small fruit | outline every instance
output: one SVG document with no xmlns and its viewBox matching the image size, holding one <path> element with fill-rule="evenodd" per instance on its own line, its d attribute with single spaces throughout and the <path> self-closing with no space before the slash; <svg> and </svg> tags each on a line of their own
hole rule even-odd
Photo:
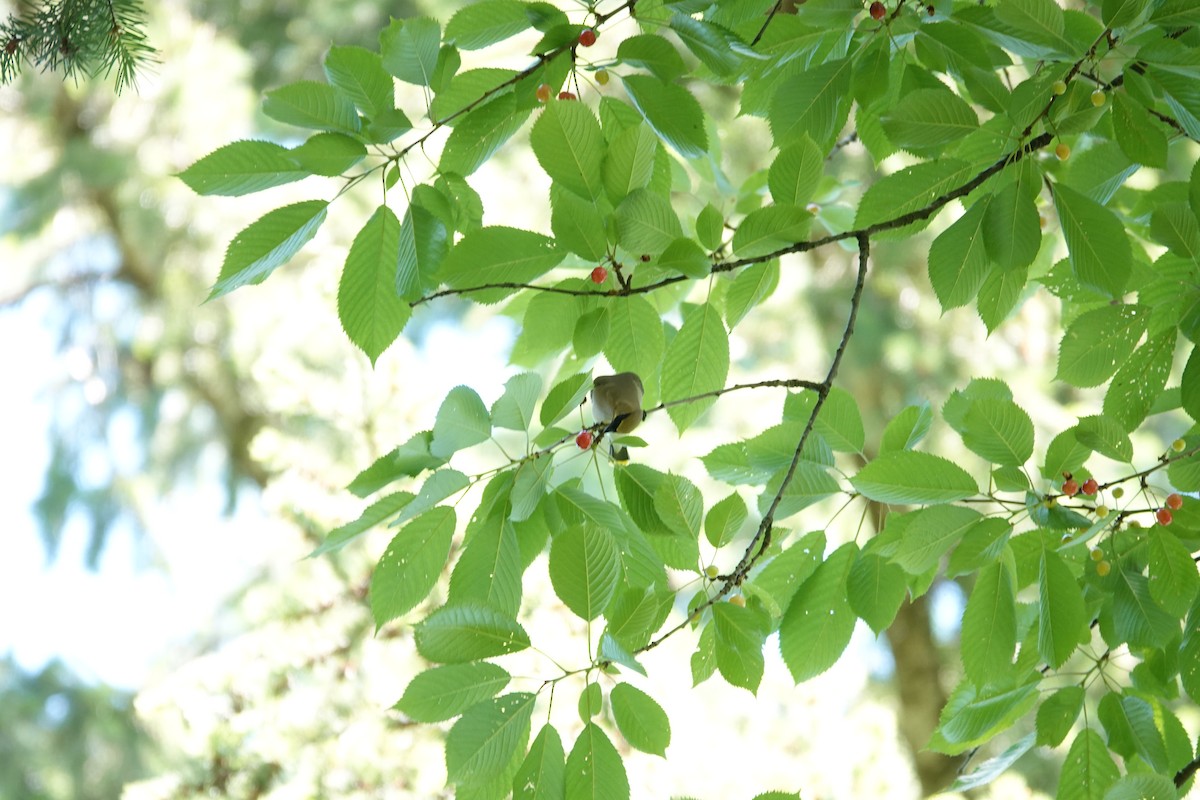
<svg viewBox="0 0 1200 800">
<path fill-rule="evenodd" d="M 581 46 L 586 47 L 591 47 L 596 42 L 597 36 L 595 32 L 590 28 L 586 28 L 579 34 L 578 41 Z"/>
<path fill-rule="evenodd" d="M 594 438 L 592 432 L 586 430 L 579 433 L 575 440 L 578 447 L 583 450 L 589 449 L 592 445 Z"/>
<path fill-rule="evenodd" d="M 1095 495 L 1098 491 L 1098 484 L 1094 478 L 1089 478 L 1082 484 L 1081 488 L 1082 494 L 1090 496 Z"/>
<path fill-rule="evenodd" d="M 933 5 L 929 5 L 926 8 L 927 14 L 930 18 L 936 15 L 936 10 Z"/>
<path fill-rule="evenodd" d="M 1101 560 L 1096 565 L 1096 573 L 1101 577 L 1107 576 L 1111 571 L 1111 564 L 1106 560 Z"/>
<path fill-rule="evenodd" d="M 1098 548 L 1093 548 L 1090 552 L 1090 556 L 1093 561 L 1098 562 L 1104 559 L 1103 551 Z"/>
<path fill-rule="evenodd" d="M 1117 487 L 1112 490 L 1112 495 L 1114 499 L 1119 499 L 1123 497 L 1124 493 L 1124 489 L 1121 487 Z"/>
<path fill-rule="evenodd" d="M 1071 151 L 1070 147 L 1064 143 L 1059 143 L 1055 149 L 1055 154 L 1059 160 L 1064 161 L 1069 158 Z"/>
<path fill-rule="evenodd" d="M 1181 508 L 1183 504 L 1183 499 L 1178 493 L 1171 493 L 1166 499 L 1166 507 L 1172 510 L 1177 510 Z"/>
<path fill-rule="evenodd" d="M 575 94 L 569 91 L 561 91 L 558 95 L 558 100 L 578 100 Z"/>
<path fill-rule="evenodd" d="M 1171 448 L 1176 452 L 1181 452 L 1185 449 L 1187 445 L 1184 439 L 1177 439 L 1172 443 Z"/>
<path fill-rule="evenodd" d="M 610 80 L 610 73 L 605 69 L 600 69 L 596 71 L 595 76 L 596 81 L 599 85 L 604 86 L 608 84 Z"/>
<path fill-rule="evenodd" d="M 543 83 L 537 87 L 535 94 L 538 101 L 543 103 L 547 102 L 550 98 L 552 90 L 549 84 Z"/>
<path fill-rule="evenodd" d="M 606 268 L 602 266 L 597 266 L 591 272 L 590 277 L 593 283 L 598 284 L 602 284 L 607 280 L 608 272 Z"/>
<path fill-rule="evenodd" d="M 1079 491 L 1079 484 L 1073 479 L 1067 479 L 1062 485 L 1062 493 L 1069 497 L 1076 495 Z"/>
<path fill-rule="evenodd" d="M 1102 90 L 1096 90 L 1090 95 L 1092 105 L 1096 107 L 1102 107 L 1106 101 L 1106 93 Z"/>
<path fill-rule="evenodd" d="M 810 202 L 806 205 L 805 209 L 811 214 L 815 215 L 819 213 L 821 209 L 819 204 Z"/>
<path fill-rule="evenodd" d="M 1110 509 L 1105 505 L 1100 505 L 1095 508 L 1095 514 L 1098 519 L 1104 519 L 1110 514 Z"/>
<path fill-rule="evenodd" d="M 743 607 L 746 605 L 745 597 L 739 594 L 730 596 L 728 602 L 736 606 Z"/>
<path fill-rule="evenodd" d="M 875 20 L 881 20 L 885 17 L 887 12 L 884 3 L 877 0 L 871 3 L 869 10 L 870 16 Z"/>
<path fill-rule="evenodd" d="M 708 578 L 712 579 L 716 578 L 719 574 L 719 569 L 714 565 L 710 565 L 705 568 L 705 574 Z"/>
<path fill-rule="evenodd" d="M 651 260 L 651 256 L 648 254 L 641 254 L 640 259 L 643 263 L 647 263 Z"/>
<path fill-rule="evenodd" d="M 1156 512 L 1155 516 L 1158 523 L 1163 526 L 1167 526 L 1171 524 L 1173 520 L 1173 516 L 1171 512 L 1168 508 L 1161 508 Z"/>
<path fill-rule="evenodd" d="M 1067 89 L 1067 85 L 1063 80 L 1058 80 L 1053 84 L 1052 89 L 1054 95 L 1059 96 L 1064 95 Z"/>
</svg>

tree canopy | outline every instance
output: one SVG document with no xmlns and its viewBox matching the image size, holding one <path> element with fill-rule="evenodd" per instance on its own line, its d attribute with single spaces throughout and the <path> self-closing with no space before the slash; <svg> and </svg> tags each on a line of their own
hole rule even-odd
<svg viewBox="0 0 1200 800">
<path fill-rule="evenodd" d="M 1200 10 L 1189 0 L 936 2 L 631 0 L 565 8 L 542 2 L 480 0 L 444 19 L 396 18 L 379 32 L 378 49 L 335 43 L 323 60 L 323 79 L 296 81 L 268 90 L 261 109 L 286 135 L 233 141 L 198 159 L 178 175 L 198 195 L 235 197 L 269 191 L 286 199 L 232 239 L 206 299 L 216 303 L 274 276 L 338 216 L 352 222 L 331 314 L 374 366 L 415 326 L 419 310 L 454 303 L 518 321 L 507 384 L 453 387 L 433 418 L 402 436 L 348 485 L 363 512 L 316 543 L 314 556 L 335 561 L 381 527 L 392 537 L 364 588 L 372 623 L 356 636 L 399 630 L 427 667 L 412 677 L 395 707 L 411 723 L 446 724 L 445 776 L 459 798 L 630 797 L 626 760 L 665 755 L 679 771 L 697 754 L 672 751 L 672 719 L 657 701 L 647 653 L 686 638 L 693 683 L 719 678 L 754 694 L 763 682 L 766 648 L 776 648 L 797 684 L 834 668 L 861 622 L 891 640 L 899 682 L 914 674 L 900 631 L 939 583 L 967 586 L 952 689 L 916 746 L 946 758 L 921 777 L 924 789 L 979 787 L 1041 747 L 1061 755 L 1058 798 L 1182 797 L 1198 770 L 1194 702 L 1200 698 L 1200 432 L 1200 356 L 1195 356 L 1200 292 Z M 876 309 L 910 258 L 919 261 L 941 312 L 972 306 L 994 345 L 1025 306 L 1054 299 L 1057 376 L 1045 393 L 1030 392 L 1020 363 L 976 375 L 969 354 L 934 336 L 925 345 L 956 360 L 961 382 L 945 394 L 879 368 Z M 584 409 L 595 379 L 613 371 L 639 374 L 646 427 L 622 434 Z M 663 444 L 754 407 L 684 469 L 660 468 Z M 815 294 L 832 334 L 770 304 L 798 285 Z M 528 153 L 542 172 L 515 186 L 490 179 L 495 162 Z M 792 354 L 781 375 L 747 374 L 744 349 Z M 545 578 L 567 623 L 550 632 L 531 623 L 543 612 Z M 778 800 L 806 788 L 747 784 L 746 797 Z M 894 399 L 879 431 L 869 421 L 884 395 Z M 553 700 L 578 712 L 577 719 L 549 718 Z M 535 208 L 524 224 L 512 206 Z"/>
</svg>

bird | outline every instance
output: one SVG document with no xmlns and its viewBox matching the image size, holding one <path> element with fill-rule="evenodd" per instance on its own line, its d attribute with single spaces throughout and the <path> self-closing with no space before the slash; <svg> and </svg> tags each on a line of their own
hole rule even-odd
<svg viewBox="0 0 1200 800">
<path fill-rule="evenodd" d="M 608 423 L 603 433 L 630 433 L 639 426 L 646 416 L 642 406 L 644 387 L 640 378 L 635 372 L 623 372 L 615 375 L 595 377 L 591 398 L 595 418 L 598 423 Z M 610 443 L 610 453 L 616 460 L 625 461 L 629 458 L 628 450 L 625 446 L 616 451 Z"/>
</svg>

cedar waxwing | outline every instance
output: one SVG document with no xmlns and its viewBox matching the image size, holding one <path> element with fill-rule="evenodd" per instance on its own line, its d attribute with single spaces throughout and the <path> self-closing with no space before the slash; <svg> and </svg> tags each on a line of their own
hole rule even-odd
<svg viewBox="0 0 1200 800">
<path fill-rule="evenodd" d="M 605 433 L 628 433 L 636 429 L 646 416 L 641 404 L 644 392 L 642 381 L 636 373 L 624 372 L 616 375 L 596 377 L 591 395 L 594 416 L 597 422 L 608 422 Z M 623 461 L 628 460 L 628 449 L 623 447 L 617 452 L 610 447 L 610 452 L 614 458 Z"/>
</svg>

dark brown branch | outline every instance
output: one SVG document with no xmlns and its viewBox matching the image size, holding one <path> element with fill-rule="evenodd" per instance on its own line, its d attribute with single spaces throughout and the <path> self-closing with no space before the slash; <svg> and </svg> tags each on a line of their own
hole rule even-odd
<svg viewBox="0 0 1200 800">
<path fill-rule="evenodd" d="M 762 25 L 750 43 L 751 47 L 757 45 L 765 33 L 766 30 L 777 13 L 779 13 L 784 4 L 784 0 L 776 0 L 776 2 L 767 14 L 765 19 Z"/>
<path fill-rule="evenodd" d="M 786 490 L 794 477 L 805 446 L 814 429 L 816 420 L 827 398 L 855 328 L 857 314 L 861 304 L 869 258 L 870 244 L 869 234 L 861 233 L 857 236 L 858 246 L 858 263 L 857 274 L 846 325 L 825 379 L 814 388 L 817 398 L 794 452 L 790 465 L 772 501 L 737 565 L 725 578 L 719 591 L 695 608 L 678 624 L 635 652 L 644 652 L 654 648 L 698 618 L 706 609 L 714 605 L 740 585 L 769 546 L 775 514 Z"/>
<path fill-rule="evenodd" d="M 753 383 L 739 384 L 690 397 L 663 403 L 651 409 L 646 410 L 647 415 L 670 407 L 698 401 L 702 399 L 718 397 L 736 390 L 773 387 L 810 389 L 819 393 L 825 389 L 825 384 L 801 379 L 773 379 Z"/>
<path fill-rule="evenodd" d="M 1174 777 L 1174 784 L 1176 788 L 1180 788 L 1200 770 L 1200 757 L 1197 757 L 1188 764 L 1178 771 Z"/>
</svg>

